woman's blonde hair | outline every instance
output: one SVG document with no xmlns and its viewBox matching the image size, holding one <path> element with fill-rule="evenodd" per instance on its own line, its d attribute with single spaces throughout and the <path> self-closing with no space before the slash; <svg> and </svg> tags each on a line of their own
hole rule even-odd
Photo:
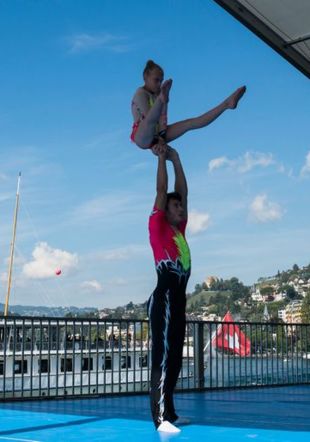
<svg viewBox="0 0 310 442">
<path fill-rule="evenodd" d="M 159 65 L 152 60 L 148 60 L 143 71 L 143 77 L 147 76 L 152 70 L 157 69 L 164 75 L 164 72 L 160 65 Z"/>
</svg>

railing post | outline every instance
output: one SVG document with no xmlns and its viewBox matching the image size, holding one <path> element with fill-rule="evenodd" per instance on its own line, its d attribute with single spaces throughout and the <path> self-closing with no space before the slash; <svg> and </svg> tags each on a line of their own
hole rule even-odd
<svg viewBox="0 0 310 442">
<path fill-rule="evenodd" d="M 203 322 L 195 323 L 194 330 L 194 357 L 195 379 L 195 388 L 199 389 L 203 389 L 205 385 L 204 384 L 204 326 Z"/>
</svg>

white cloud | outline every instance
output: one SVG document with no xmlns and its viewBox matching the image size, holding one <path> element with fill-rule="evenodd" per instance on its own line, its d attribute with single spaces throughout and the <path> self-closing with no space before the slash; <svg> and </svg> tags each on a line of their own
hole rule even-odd
<svg viewBox="0 0 310 442">
<path fill-rule="evenodd" d="M 106 195 L 89 200 L 75 208 L 73 214 L 73 218 L 81 221 L 85 221 L 97 219 L 103 219 L 111 215 L 114 217 L 127 213 L 130 209 L 136 202 L 136 201 L 133 195 L 121 193 L 116 193 L 112 194 Z"/>
<path fill-rule="evenodd" d="M 264 223 L 271 221 L 275 221 L 282 218 L 283 214 L 283 210 L 281 208 L 277 203 L 269 201 L 266 194 L 262 194 L 256 196 L 250 205 L 250 219 L 256 222 Z"/>
<path fill-rule="evenodd" d="M 99 252 L 92 255 L 92 259 L 94 259 L 98 262 L 99 261 L 121 261 L 130 259 L 134 256 L 143 256 L 149 253 L 149 247 L 144 245 L 133 244 L 133 245 L 124 246 L 124 247 L 115 248 Z"/>
<path fill-rule="evenodd" d="M 209 171 L 212 172 L 212 171 L 221 167 L 225 165 L 228 165 L 232 162 L 226 157 L 222 156 L 222 157 L 215 158 L 210 161 L 208 167 Z"/>
<path fill-rule="evenodd" d="M 256 152 L 252 153 L 250 152 L 246 152 L 242 159 L 239 159 L 238 172 L 243 173 L 245 173 L 251 170 L 255 167 L 259 166 L 264 167 L 266 167 L 270 165 L 275 164 L 275 162 L 271 153 L 265 154 L 266 153 Z"/>
<path fill-rule="evenodd" d="M 63 275 L 64 274 L 77 267 L 78 263 L 78 259 L 77 255 L 58 249 L 54 249 L 45 242 L 40 242 L 35 247 L 32 253 L 33 260 L 27 263 L 23 267 L 23 274 L 26 278 L 33 279 L 44 279 L 54 277 L 56 269 L 61 269 Z"/>
<path fill-rule="evenodd" d="M 103 49 L 119 53 L 123 52 L 127 52 L 130 48 L 127 43 L 127 38 L 120 36 L 113 35 L 109 33 L 100 33 L 96 34 L 82 33 L 69 37 L 67 40 L 69 44 L 71 53 L 76 53 L 87 52 L 99 49 Z"/>
<path fill-rule="evenodd" d="M 125 279 L 121 277 L 116 277 L 118 278 L 113 278 L 107 282 L 112 286 L 124 286 L 128 285 L 128 281 Z"/>
<path fill-rule="evenodd" d="M 272 153 L 252 152 L 247 152 L 243 155 L 236 159 L 231 160 L 226 157 L 221 157 L 213 159 L 209 162 L 209 172 L 219 168 L 224 167 L 229 167 L 241 174 L 251 171 L 254 167 L 267 167 L 271 165 L 277 166 L 279 172 L 284 172 L 284 168 L 281 164 L 276 162 L 273 157 Z"/>
<path fill-rule="evenodd" d="M 81 284 L 82 288 L 89 289 L 93 290 L 94 291 L 98 292 L 103 290 L 102 285 L 96 280 L 88 280 L 90 281 L 85 281 Z"/>
<path fill-rule="evenodd" d="M 306 160 L 305 163 L 302 168 L 300 174 L 301 177 L 306 177 L 304 176 L 310 175 L 310 150 L 306 156 Z"/>
<path fill-rule="evenodd" d="M 192 234 L 196 234 L 206 230 L 209 227 L 210 223 L 210 216 L 208 213 L 204 213 L 196 211 L 191 211 L 190 213 L 189 211 L 188 224 L 188 229 Z"/>
<path fill-rule="evenodd" d="M 126 222 L 132 222 L 133 218 L 135 222 L 142 216 L 149 215 L 151 206 L 150 201 L 146 194 L 132 193 L 125 191 L 115 191 L 84 202 L 74 208 L 67 218 L 75 224 L 81 224 L 99 222 L 104 223 L 110 227 L 113 227 L 122 220 L 126 218 Z"/>
</svg>

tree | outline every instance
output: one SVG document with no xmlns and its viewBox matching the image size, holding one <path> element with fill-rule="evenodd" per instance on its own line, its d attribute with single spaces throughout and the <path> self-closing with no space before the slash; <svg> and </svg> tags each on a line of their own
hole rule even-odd
<svg viewBox="0 0 310 442">
<path fill-rule="evenodd" d="M 298 272 L 299 270 L 299 266 L 296 264 L 294 264 L 292 269 L 293 269 L 294 272 Z"/>
<path fill-rule="evenodd" d="M 262 296 L 271 296 L 273 294 L 274 290 L 275 289 L 271 286 L 265 286 L 260 289 L 260 292 Z"/>
<path fill-rule="evenodd" d="M 289 276 L 290 276 L 288 272 L 282 272 L 281 277 L 281 282 L 283 283 L 287 283 L 289 280 Z"/>
<path fill-rule="evenodd" d="M 201 292 L 202 290 L 202 288 L 200 284 L 196 284 L 195 286 L 194 293 L 192 294 L 197 294 Z"/>
<path fill-rule="evenodd" d="M 287 286 L 286 293 L 287 297 L 291 300 L 296 299 L 298 295 L 298 294 L 294 288 L 295 287 L 289 286 Z"/>
<path fill-rule="evenodd" d="M 302 322 L 305 323 L 310 323 L 310 291 L 308 291 L 302 303 L 301 310 Z"/>
</svg>

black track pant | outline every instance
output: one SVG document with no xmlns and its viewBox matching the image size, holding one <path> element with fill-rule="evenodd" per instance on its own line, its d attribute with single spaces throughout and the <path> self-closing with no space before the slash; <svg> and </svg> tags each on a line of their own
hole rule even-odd
<svg viewBox="0 0 310 442">
<path fill-rule="evenodd" d="M 182 365 L 182 357 L 185 332 L 185 312 L 186 298 L 185 291 L 188 277 L 179 278 L 174 275 L 171 276 L 167 275 L 159 275 L 159 282 L 149 301 L 148 308 L 151 328 L 152 340 L 152 362 L 150 398 L 152 415 L 156 428 L 165 420 L 173 422 L 178 418 L 175 412 L 173 401 L 173 393 Z"/>
</svg>

